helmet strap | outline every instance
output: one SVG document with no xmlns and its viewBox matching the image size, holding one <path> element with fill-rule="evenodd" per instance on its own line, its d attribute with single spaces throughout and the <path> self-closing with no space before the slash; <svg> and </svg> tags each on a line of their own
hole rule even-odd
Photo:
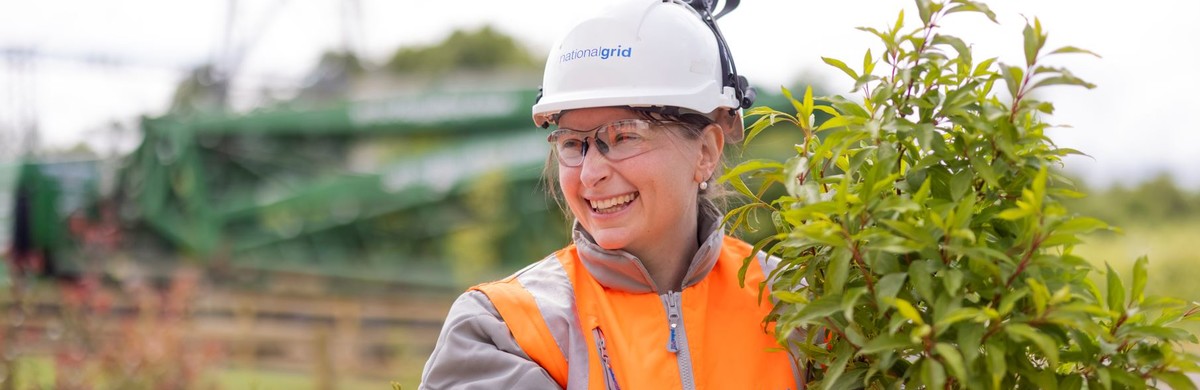
<svg viewBox="0 0 1200 390">
<path fill-rule="evenodd" d="M 716 9 L 716 0 L 683 0 L 700 14 L 701 18 L 714 34 L 717 41 L 722 70 L 725 75 L 723 82 L 724 86 L 733 88 L 740 108 L 750 108 L 756 99 L 756 92 L 745 77 L 738 74 L 728 45 L 716 23 L 717 19 L 729 13 L 739 5 L 740 0 L 726 0 L 724 8 L 714 16 L 712 12 Z"/>
</svg>

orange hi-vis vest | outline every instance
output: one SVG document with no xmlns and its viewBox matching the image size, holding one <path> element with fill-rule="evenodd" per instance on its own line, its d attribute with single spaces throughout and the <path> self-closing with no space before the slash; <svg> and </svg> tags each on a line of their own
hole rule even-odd
<svg viewBox="0 0 1200 390">
<path fill-rule="evenodd" d="M 482 284 L 471 288 L 484 293 L 493 304 L 523 351 L 543 368 L 563 388 L 582 388 L 578 382 L 586 381 L 588 389 L 795 389 L 801 385 L 791 357 L 779 347 L 772 332 L 773 325 L 762 322 L 772 308 L 765 296 L 760 302 L 758 288 L 766 277 L 758 261 L 750 261 L 743 286 L 738 279 L 738 271 L 752 250 L 751 245 L 724 235 L 718 258 L 708 275 L 679 292 L 657 293 L 633 293 L 603 286 L 582 263 L 577 248 L 574 244 L 554 254 L 574 293 L 575 321 L 587 345 L 586 356 L 569 356 L 568 350 L 584 351 L 580 348 L 565 348 L 560 345 L 567 337 L 555 336 L 529 290 L 514 276 L 495 282 Z M 587 364 L 586 378 L 568 376 L 572 364 Z"/>
</svg>

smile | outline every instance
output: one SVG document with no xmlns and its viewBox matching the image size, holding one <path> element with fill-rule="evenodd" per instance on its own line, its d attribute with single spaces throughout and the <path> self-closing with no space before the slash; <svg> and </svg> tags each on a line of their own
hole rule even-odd
<svg viewBox="0 0 1200 390">
<path fill-rule="evenodd" d="M 593 211 L 601 214 L 605 214 L 615 212 L 619 210 L 633 201 L 638 198 L 639 192 L 634 192 L 632 193 L 626 194 L 606 199 L 596 200 L 588 200 Z"/>
</svg>

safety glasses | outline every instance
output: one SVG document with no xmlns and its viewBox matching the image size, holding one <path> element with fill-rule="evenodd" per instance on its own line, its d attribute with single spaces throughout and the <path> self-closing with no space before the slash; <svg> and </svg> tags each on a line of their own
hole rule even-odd
<svg viewBox="0 0 1200 390">
<path fill-rule="evenodd" d="M 626 119 L 608 123 L 589 130 L 579 130 L 560 128 L 550 133 L 547 139 L 553 146 L 553 150 L 560 164 L 569 167 L 578 167 L 582 164 L 587 153 L 592 149 L 597 150 L 610 161 L 618 161 L 639 155 L 659 147 L 667 136 L 666 133 L 654 131 L 655 127 L 665 124 L 683 125 L 679 122 L 668 122 L 637 119 Z"/>
</svg>

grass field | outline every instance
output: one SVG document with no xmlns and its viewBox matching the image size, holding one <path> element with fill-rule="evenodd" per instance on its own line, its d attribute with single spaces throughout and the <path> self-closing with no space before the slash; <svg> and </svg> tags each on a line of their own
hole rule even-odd
<svg viewBox="0 0 1200 390">
<path fill-rule="evenodd" d="M 1103 270 L 1106 262 L 1122 275 L 1127 285 L 1134 262 L 1141 256 L 1148 256 L 1150 266 L 1148 275 L 1147 294 L 1172 296 L 1190 301 L 1200 301 L 1200 251 L 1196 250 L 1200 242 L 1200 221 L 1185 223 L 1170 223 L 1158 225 L 1143 224 L 1123 227 L 1124 233 L 1103 233 L 1084 238 L 1087 243 L 1076 248 L 1076 252 Z"/>
<path fill-rule="evenodd" d="M 1126 288 L 1130 287 L 1132 270 L 1135 261 L 1142 256 L 1147 256 L 1149 265 L 1147 279 L 1146 294 L 1175 297 L 1190 302 L 1200 302 L 1200 251 L 1196 250 L 1200 242 L 1200 221 L 1187 221 L 1158 224 L 1143 223 L 1122 227 L 1123 233 L 1103 233 L 1084 238 L 1086 243 L 1076 248 L 1075 252 L 1095 265 L 1099 271 L 1094 275 L 1097 285 L 1104 289 L 1104 269 L 1106 263 L 1119 273 Z M 1194 334 L 1200 334 L 1200 321 L 1188 321 L 1184 326 Z M 1200 345 L 1192 345 L 1189 349 L 1200 352 Z"/>
</svg>

